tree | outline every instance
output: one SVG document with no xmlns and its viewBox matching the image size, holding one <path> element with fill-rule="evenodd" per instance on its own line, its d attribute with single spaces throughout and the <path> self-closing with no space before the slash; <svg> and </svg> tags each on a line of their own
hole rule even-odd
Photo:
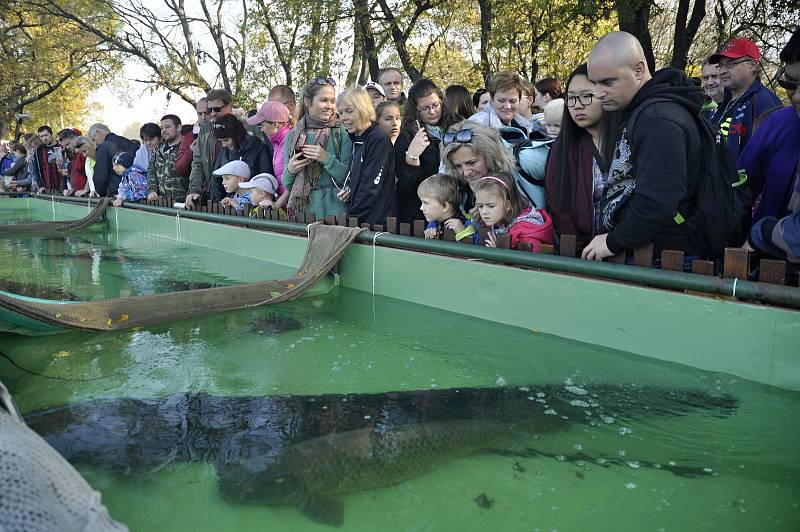
<svg viewBox="0 0 800 532">
<path fill-rule="evenodd" d="M 0 48 L 2 55 L 0 62 L 0 137 L 6 137 L 13 123 L 15 139 L 22 134 L 22 120 L 20 115 L 27 112 L 37 121 L 59 123 L 75 120 L 84 110 L 85 93 L 103 76 L 112 75 L 119 66 L 119 62 L 99 40 L 87 35 L 76 35 L 76 26 L 37 9 L 27 1 L 11 0 L 0 7 Z M 91 1 L 76 2 L 71 2 L 71 9 L 79 17 L 96 11 Z M 113 19 L 106 13 L 105 27 L 113 26 Z"/>
</svg>

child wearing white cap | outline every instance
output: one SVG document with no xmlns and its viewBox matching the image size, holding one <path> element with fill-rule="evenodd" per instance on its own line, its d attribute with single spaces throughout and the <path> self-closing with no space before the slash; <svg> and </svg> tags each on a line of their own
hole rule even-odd
<svg viewBox="0 0 800 532">
<path fill-rule="evenodd" d="M 255 176 L 249 181 L 243 182 L 239 185 L 239 190 L 243 196 L 247 196 L 251 205 L 263 208 L 279 208 L 278 196 L 278 192 L 279 185 L 276 177 L 268 173 L 263 173 Z M 257 213 L 256 209 L 251 213 L 254 217 Z"/>
<path fill-rule="evenodd" d="M 246 189 L 240 193 L 240 185 L 244 182 L 250 179 L 251 173 L 248 164 L 240 160 L 235 160 L 227 163 L 212 173 L 221 177 L 222 184 L 225 191 L 229 196 L 223 199 L 220 204 L 224 206 L 232 206 L 238 211 L 242 210 L 245 203 L 251 203 L 248 196 Z"/>
</svg>

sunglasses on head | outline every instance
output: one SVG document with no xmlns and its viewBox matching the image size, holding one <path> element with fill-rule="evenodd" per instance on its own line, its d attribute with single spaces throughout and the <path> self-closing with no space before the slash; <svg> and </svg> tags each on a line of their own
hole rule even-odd
<svg viewBox="0 0 800 532">
<path fill-rule="evenodd" d="M 336 83 L 334 79 L 330 77 L 316 77 L 309 82 L 309 86 L 320 85 L 327 85 L 336 86 Z"/>
<path fill-rule="evenodd" d="M 445 145 L 450 144 L 454 142 L 463 143 L 467 143 L 471 142 L 472 138 L 472 133 L 471 129 L 462 129 L 456 132 L 449 132 L 444 135 L 443 141 Z"/>
</svg>

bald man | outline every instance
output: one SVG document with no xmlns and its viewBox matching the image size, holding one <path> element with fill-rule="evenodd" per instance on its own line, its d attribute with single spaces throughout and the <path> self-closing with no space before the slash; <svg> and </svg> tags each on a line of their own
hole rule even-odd
<svg viewBox="0 0 800 532">
<path fill-rule="evenodd" d="M 691 83 L 683 72 L 673 69 L 663 69 L 651 75 L 641 45 L 635 37 L 625 32 L 612 32 L 602 37 L 592 50 L 588 62 L 589 78 L 596 84 L 594 96 L 601 101 L 605 111 L 621 111 L 624 129 L 616 148 L 605 195 L 601 202 L 600 233 L 583 249 L 582 258 L 599 260 L 652 243 L 657 258 L 663 249 L 683 250 L 686 257 L 702 256 L 702 243 L 695 243 L 700 233 L 695 225 L 690 231 L 683 219 L 693 211 L 694 197 L 700 181 L 701 151 L 701 138 L 696 118 L 703 102 L 703 92 Z M 631 116 L 637 112 L 635 123 L 631 123 Z"/>
</svg>

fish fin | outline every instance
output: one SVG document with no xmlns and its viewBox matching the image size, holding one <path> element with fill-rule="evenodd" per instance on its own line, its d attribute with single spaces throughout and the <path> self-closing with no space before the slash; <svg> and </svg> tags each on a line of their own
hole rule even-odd
<svg viewBox="0 0 800 532">
<path fill-rule="evenodd" d="M 330 526 L 339 527 L 343 526 L 344 516 L 344 503 L 342 499 L 333 497 L 309 496 L 298 504 L 298 508 L 308 517 L 315 522 Z"/>
</svg>

